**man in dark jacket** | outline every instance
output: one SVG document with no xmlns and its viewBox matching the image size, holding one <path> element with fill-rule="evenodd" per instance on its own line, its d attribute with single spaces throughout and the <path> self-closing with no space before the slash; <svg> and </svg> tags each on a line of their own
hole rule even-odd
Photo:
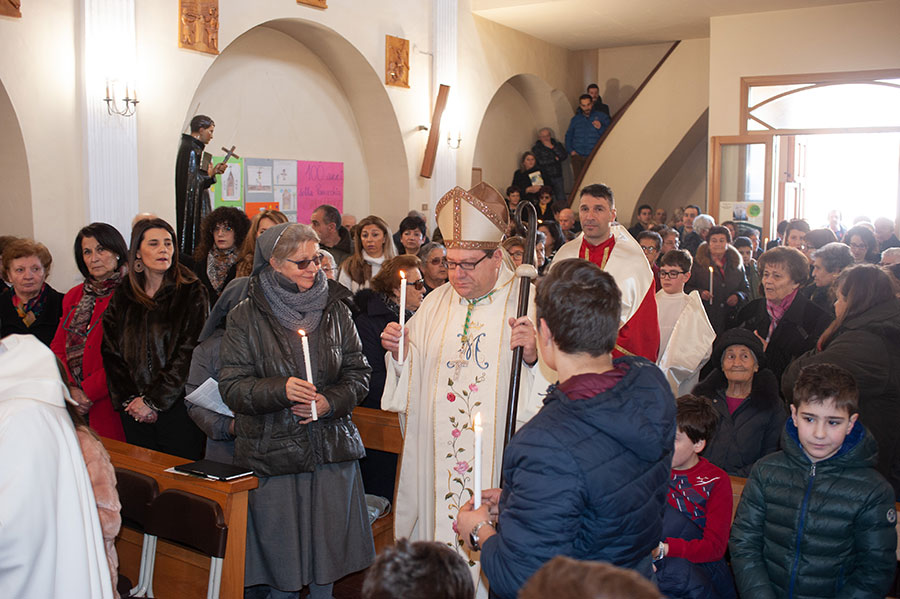
<svg viewBox="0 0 900 599">
<path fill-rule="evenodd" d="M 533 146 L 532 150 L 545 182 L 553 188 L 555 206 L 560 207 L 565 204 L 566 197 L 565 193 L 562 166 L 563 162 L 568 159 L 568 153 L 564 145 L 552 137 L 550 128 L 542 128 L 539 132 L 539 137 Z"/>
<path fill-rule="evenodd" d="M 565 138 L 565 145 L 570 152 L 574 176 L 576 182 L 588 158 L 610 123 L 610 118 L 606 114 L 594 111 L 592 97 L 585 93 L 579 100 L 579 109 L 570 121 Z"/>
<path fill-rule="evenodd" d="M 496 597 L 512 599 L 528 578 L 556 554 L 583 560 L 603 561 L 636 570 L 649 579 L 653 573 L 649 555 L 662 536 L 662 514 L 665 506 L 675 433 L 675 403 L 664 375 L 652 362 L 640 357 L 611 358 L 617 335 L 621 295 L 612 277 L 593 264 L 579 258 L 560 261 L 540 283 L 537 293 L 538 343 L 548 366 L 558 370 L 560 383 L 551 387 L 540 412 L 512 438 L 504 457 L 505 488 L 484 491 L 484 505 L 475 510 L 471 501 L 458 512 L 458 532 L 470 548 L 480 549 L 482 566 Z"/>
<path fill-rule="evenodd" d="M 334 258 L 338 268 L 342 262 L 353 253 L 353 244 L 351 236 L 347 228 L 342 225 L 342 217 L 339 211 L 333 206 L 326 204 L 321 204 L 310 216 L 310 224 L 319 236 L 320 240 L 320 248 L 330 252 Z"/>
<path fill-rule="evenodd" d="M 227 164 L 209 165 L 207 171 L 200 167 L 204 148 L 213 138 L 215 124 L 209 116 L 197 115 L 190 122 L 190 134 L 182 134 L 176 160 L 175 177 L 176 199 L 176 233 L 178 238 L 180 251 L 184 256 L 191 256 L 199 242 L 201 221 L 211 210 L 207 191 L 215 182 L 215 176 L 224 172 Z"/>
</svg>

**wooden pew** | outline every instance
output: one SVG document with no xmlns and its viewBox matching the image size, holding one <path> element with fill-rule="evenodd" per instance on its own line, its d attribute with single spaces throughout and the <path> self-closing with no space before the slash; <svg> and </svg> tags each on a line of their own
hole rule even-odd
<svg viewBox="0 0 900 599">
<path fill-rule="evenodd" d="M 359 431 L 366 448 L 398 454 L 396 480 L 399 484 L 399 477 L 403 444 L 402 434 L 398 414 L 365 407 L 356 407 L 352 414 L 352 419 Z M 391 512 L 377 519 L 372 528 L 376 552 L 380 553 L 384 548 L 394 544 L 394 518 L 392 505 Z M 392 500 L 396 501 L 396 483 Z"/>
<path fill-rule="evenodd" d="M 227 549 L 224 559 L 220 597 L 224 599 L 239 599 L 243 597 L 248 495 L 250 490 L 257 488 L 258 480 L 253 476 L 225 482 L 215 481 L 166 472 L 170 467 L 190 461 L 103 437 L 102 441 L 114 466 L 145 474 L 155 479 L 161 491 L 168 489 L 179 489 L 212 499 L 222 507 L 228 529 Z M 157 597 L 202 598 L 206 597 L 210 559 L 191 550 L 159 540 L 157 551 L 156 574 L 154 578 L 154 592 Z M 142 542 L 142 535 L 137 531 L 123 527 L 116 543 L 120 564 L 120 571 L 136 583 L 138 579 Z"/>
</svg>

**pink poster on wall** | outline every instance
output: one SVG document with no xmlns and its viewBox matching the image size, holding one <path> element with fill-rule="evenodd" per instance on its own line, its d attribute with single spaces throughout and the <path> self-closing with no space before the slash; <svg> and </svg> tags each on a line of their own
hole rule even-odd
<svg viewBox="0 0 900 599">
<path fill-rule="evenodd" d="M 343 213 L 343 162 L 297 161 L 297 222 L 309 224 L 312 212 L 320 205 L 329 203 Z"/>
</svg>

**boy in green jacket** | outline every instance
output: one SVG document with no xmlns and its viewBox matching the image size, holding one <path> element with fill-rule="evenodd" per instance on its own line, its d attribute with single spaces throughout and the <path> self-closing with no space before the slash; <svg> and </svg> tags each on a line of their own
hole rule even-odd
<svg viewBox="0 0 900 599">
<path fill-rule="evenodd" d="M 733 568 L 740 596 L 756 599 L 782 597 L 802 598 L 859 597 L 884 597 L 892 581 L 896 564 L 896 517 L 893 489 L 875 469 L 876 442 L 858 421 L 858 391 L 851 373 L 833 364 L 816 364 L 803 369 L 795 384 L 791 414 L 782 437 L 783 451 L 762 458 L 755 466 L 746 485 L 733 523 L 730 544 Z"/>
</svg>

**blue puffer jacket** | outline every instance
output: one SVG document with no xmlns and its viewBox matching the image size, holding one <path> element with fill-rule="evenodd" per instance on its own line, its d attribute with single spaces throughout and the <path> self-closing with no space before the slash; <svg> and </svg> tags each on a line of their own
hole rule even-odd
<svg viewBox="0 0 900 599">
<path fill-rule="evenodd" d="M 600 112 L 593 112 L 587 117 L 580 111 L 571 118 L 565 137 L 565 145 L 568 150 L 577 152 L 581 156 L 587 157 L 591 152 L 596 144 L 611 122 L 609 116 Z M 602 126 L 598 129 L 592 124 L 595 120 L 601 122 Z"/>
<path fill-rule="evenodd" d="M 493 591 L 498 597 L 514 599 L 520 587 L 538 568 L 558 554 L 578 559 L 604 561 L 626 568 L 637 568 L 647 577 L 651 576 L 649 554 L 662 537 L 662 516 L 666 500 L 675 432 L 675 401 L 663 374 L 652 362 L 641 357 L 626 357 L 613 361 L 626 374 L 612 389 L 585 400 L 571 400 L 553 385 L 540 412 L 516 433 L 505 452 L 503 469 L 505 484 L 501 497 L 498 533 L 485 541 L 480 559 Z"/>
</svg>

